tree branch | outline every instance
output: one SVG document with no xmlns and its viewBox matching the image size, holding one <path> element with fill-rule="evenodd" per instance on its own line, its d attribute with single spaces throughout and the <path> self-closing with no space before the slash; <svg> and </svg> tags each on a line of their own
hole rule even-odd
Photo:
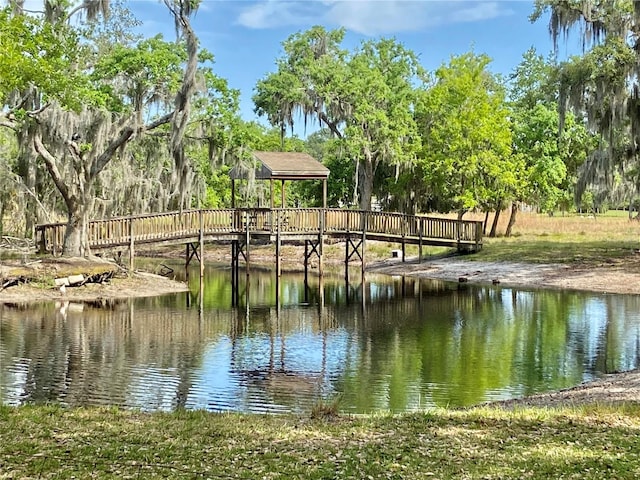
<svg viewBox="0 0 640 480">
<path fill-rule="evenodd" d="M 171 112 L 167 114 L 148 124 L 143 127 L 143 131 L 147 131 L 152 130 L 160 126 L 169 122 L 173 116 L 175 112 Z"/>
<path fill-rule="evenodd" d="M 42 142 L 41 134 L 36 130 L 33 140 L 36 152 L 42 157 L 54 183 L 62 196 L 69 209 L 75 202 L 75 200 L 71 194 L 57 166 L 55 158 L 47 149 Z"/>
<path fill-rule="evenodd" d="M 342 133 L 340 132 L 335 123 L 329 121 L 325 112 L 320 112 L 320 118 L 330 130 L 330 131 L 340 139 L 344 138 L 343 137 Z"/>
<path fill-rule="evenodd" d="M 114 141 L 110 143 L 103 153 L 97 158 L 92 167 L 90 173 L 90 177 L 94 178 L 104 169 L 118 149 L 125 145 L 131 138 L 135 132 L 132 127 L 126 127 Z M 140 133 L 157 128 L 158 127 L 169 122 L 173 115 L 173 111 L 140 128 Z"/>
<path fill-rule="evenodd" d="M 50 103 L 46 103 L 46 104 L 35 110 L 26 112 L 27 115 L 31 117 L 34 117 L 41 113 L 51 105 Z"/>
<path fill-rule="evenodd" d="M 17 129 L 17 125 L 13 122 L 9 121 L 11 120 L 0 119 L 0 127 L 3 127 L 11 129 L 15 131 Z"/>
</svg>

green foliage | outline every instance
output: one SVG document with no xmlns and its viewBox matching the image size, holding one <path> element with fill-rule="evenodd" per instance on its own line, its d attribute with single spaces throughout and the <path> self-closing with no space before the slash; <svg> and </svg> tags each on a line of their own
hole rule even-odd
<svg viewBox="0 0 640 480">
<path fill-rule="evenodd" d="M 394 40 L 385 39 L 366 42 L 352 52 L 341 49 L 345 30 L 328 31 L 321 27 L 314 27 L 307 31 L 290 36 L 283 44 L 285 55 L 277 61 L 278 71 L 269 75 L 257 84 L 254 99 L 257 114 L 266 116 L 271 124 L 280 128 L 283 135 L 287 127 L 293 128 L 296 114 L 300 114 L 304 121 L 316 120 L 340 140 L 340 154 L 351 162 L 354 177 L 358 176 L 359 200 L 361 208 L 369 209 L 376 171 L 381 164 L 410 165 L 419 146 L 419 138 L 412 113 L 415 101 L 414 82 L 421 71 L 415 55 Z"/>
<path fill-rule="evenodd" d="M 284 56 L 277 60 L 278 71 L 268 75 L 256 85 L 254 99 L 256 113 L 261 116 L 265 115 L 271 124 L 280 128 L 283 133 L 288 126 L 293 131 L 295 114 L 300 114 L 305 122 L 315 119 L 332 126 L 332 131 L 344 118 L 346 105 L 336 96 L 337 88 L 344 76 L 346 51 L 339 48 L 345 33 L 344 29 L 327 31 L 323 27 L 315 26 L 307 31 L 296 33 L 283 42 Z"/>
<path fill-rule="evenodd" d="M 83 105 L 101 102 L 101 97 L 89 87 L 89 83 L 84 73 L 75 68 L 80 59 L 83 50 L 77 31 L 65 24 L 54 24 L 47 22 L 41 17 L 22 15 L 13 15 L 10 6 L 0 10 L 0 73 L 0 101 L 5 105 L 10 102 L 9 95 L 16 92 L 22 92 L 35 87 L 39 89 L 43 103 L 54 100 L 74 109 L 79 109 Z"/>
<path fill-rule="evenodd" d="M 520 109 L 531 109 L 540 104 L 550 107 L 557 106 L 557 70 L 555 66 L 553 58 L 546 59 L 542 56 L 538 54 L 534 48 L 531 48 L 523 54 L 521 62 L 516 66 L 509 78 L 509 101 Z"/>
<path fill-rule="evenodd" d="M 593 145 L 592 137 L 581 123 L 570 113 L 565 116 L 562 130 L 557 98 L 558 70 L 555 64 L 539 55 L 532 49 L 525 53 L 521 62 L 516 68 L 510 79 L 510 95 L 512 114 L 514 152 L 522 159 L 522 167 L 519 171 L 519 186 L 515 199 L 536 206 L 543 212 L 552 212 L 560 206 L 567 208 L 571 203 L 579 169 Z"/>
<path fill-rule="evenodd" d="M 506 106 L 503 88 L 497 78 L 486 70 L 490 60 L 487 56 L 468 53 L 451 59 L 450 64 L 441 66 L 436 72 L 433 84 L 424 91 L 417 109 L 417 117 L 422 139 L 423 148 L 419 158 L 418 172 L 425 189 L 436 199 L 440 208 L 456 210 L 460 215 L 469 210 L 509 197 L 516 186 L 514 158 L 511 153 L 512 138 L 509 120 L 509 112 Z"/>
<path fill-rule="evenodd" d="M 124 109 L 116 107 L 119 102 L 131 102 L 133 111 L 140 112 L 158 102 L 170 102 L 178 89 L 182 79 L 182 66 L 186 59 L 186 52 L 183 45 L 177 45 L 172 42 L 165 42 L 160 35 L 151 38 L 142 40 L 132 46 L 117 44 L 113 45 L 111 49 L 99 58 L 92 72 L 92 79 L 98 85 L 102 85 L 111 96 L 110 108 L 116 111 Z"/>
<path fill-rule="evenodd" d="M 358 168 L 364 182 L 360 191 L 360 209 L 370 209 L 374 185 L 375 174 L 380 165 L 391 165 L 411 168 L 421 144 L 413 112 L 417 96 L 416 91 L 411 82 L 421 72 L 414 54 L 393 40 L 384 39 L 377 42 L 367 42 L 354 55 L 348 64 L 349 70 L 347 81 L 343 86 L 343 95 L 349 99 L 351 114 L 346 122 L 345 135 L 341 144 L 348 158 L 360 159 Z"/>
<path fill-rule="evenodd" d="M 561 34 L 566 38 L 575 30 L 582 41 L 584 49 L 582 55 L 574 56 L 560 65 L 558 73 L 560 122 L 563 127 L 567 112 L 571 110 L 580 118 L 586 118 L 588 128 L 600 136 L 600 143 L 593 146 L 576 182 L 576 199 L 589 188 L 597 193 L 598 203 L 607 198 L 617 201 L 617 197 L 632 198 L 637 190 L 637 180 L 617 172 L 636 170 L 638 162 L 638 145 L 640 141 L 640 98 L 638 94 L 639 71 L 637 66 L 640 56 L 637 46 L 640 39 L 640 10 L 637 3 L 629 0 L 597 0 L 586 2 L 574 0 L 537 0 L 535 10 L 531 18 L 535 21 L 548 11 L 551 15 L 550 30 L 557 48 L 557 41 Z"/>
<path fill-rule="evenodd" d="M 317 160 L 322 163 L 330 170 L 330 174 L 327 187 L 327 203 L 329 207 L 340 207 L 351 204 L 354 191 L 354 178 L 353 163 L 343 152 L 340 141 L 332 136 L 328 129 L 321 129 L 308 136 L 304 144 L 304 150 Z M 322 198 L 322 184 L 318 181 L 293 182 L 291 190 L 296 203 L 301 206 L 316 207 L 321 206 Z"/>
<path fill-rule="evenodd" d="M 558 134 L 558 116 L 556 111 L 550 109 L 542 104 L 538 104 L 530 110 L 514 111 L 514 149 L 524 160 L 523 183 L 519 200 L 538 205 L 542 212 L 553 212 L 562 196 L 562 186 L 566 178 L 567 168 L 561 155 Z"/>
</svg>

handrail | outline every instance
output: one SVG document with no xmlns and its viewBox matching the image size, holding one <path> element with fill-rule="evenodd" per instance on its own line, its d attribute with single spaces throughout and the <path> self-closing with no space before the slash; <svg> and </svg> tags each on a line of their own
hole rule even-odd
<svg viewBox="0 0 640 480">
<path fill-rule="evenodd" d="M 468 246 L 478 250 L 482 243 L 482 221 L 460 220 L 398 213 L 340 209 L 304 208 L 234 208 L 230 209 L 199 209 L 115 217 L 90 221 L 87 227 L 87 237 L 90 248 L 98 249 L 129 245 L 131 241 L 151 243 L 193 239 L 199 235 L 202 227 L 204 236 L 257 234 L 320 235 L 340 236 L 361 234 L 391 241 L 419 240 L 424 242 L 439 241 Z M 40 250 L 57 253 L 62 249 L 66 224 L 62 223 L 38 224 L 35 229 Z"/>
</svg>

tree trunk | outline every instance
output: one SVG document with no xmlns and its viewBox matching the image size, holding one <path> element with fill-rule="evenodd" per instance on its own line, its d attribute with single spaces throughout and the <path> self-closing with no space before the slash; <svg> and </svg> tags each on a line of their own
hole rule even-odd
<svg viewBox="0 0 640 480">
<path fill-rule="evenodd" d="M 485 213 L 485 218 L 483 224 L 483 235 L 486 235 L 487 228 L 489 215 L 489 211 L 488 209 Z"/>
<path fill-rule="evenodd" d="M 68 206 L 68 220 L 64 239 L 62 255 L 69 257 L 86 257 L 90 255 L 90 251 L 87 234 L 87 229 L 94 202 L 90 195 L 85 195 L 82 199 Z"/>
<path fill-rule="evenodd" d="M 84 250 L 83 246 L 84 244 L 82 236 L 83 228 L 83 219 L 71 213 L 70 212 L 65 232 L 62 255 L 69 257 L 80 257 L 84 256 Z"/>
<path fill-rule="evenodd" d="M 495 212 L 495 213 L 490 232 L 489 237 L 494 238 L 496 237 L 497 233 L 497 227 L 501 211 L 499 206 Z"/>
<path fill-rule="evenodd" d="M 511 208 L 511 212 L 509 220 L 505 234 L 506 237 L 510 237 L 512 233 L 512 229 L 516 222 L 516 219 L 517 213 L 519 209 L 519 202 L 514 201 L 512 204 Z"/>
<path fill-rule="evenodd" d="M 87 236 L 89 223 L 95 202 L 95 195 L 93 189 L 93 182 L 84 185 L 85 189 L 84 194 L 74 198 L 67 205 L 68 210 L 67 221 L 67 227 L 64 234 L 64 243 L 62 247 L 62 255 L 69 257 L 87 257 L 92 254 L 89 245 L 89 240 Z"/>
<path fill-rule="evenodd" d="M 365 159 L 361 161 L 359 171 L 359 189 L 360 193 L 359 206 L 360 210 L 368 211 L 371 210 L 372 195 L 373 189 L 373 178 L 374 174 L 373 169 L 373 163 L 369 155 L 365 155 Z"/>
<path fill-rule="evenodd" d="M 4 219 L 6 207 L 6 202 L 2 201 L 1 205 L 0 206 L 0 238 L 3 236 L 4 232 Z"/>
</svg>

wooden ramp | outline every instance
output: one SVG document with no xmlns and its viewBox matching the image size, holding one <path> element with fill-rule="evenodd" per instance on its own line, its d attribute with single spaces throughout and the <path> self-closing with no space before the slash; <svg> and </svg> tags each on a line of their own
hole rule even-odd
<svg viewBox="0 0 640 480">
<path fill-rule="evenodd" d="M 422 260 L 422 247 L 426 245 L 456 248 L 460 251 L 475 252 L 482 248 L 482 222 L 383 212 L 316 208 L 236 208 L 232 209 L 205 209 L 121 217 L 91 221 L 87 228 L 88 247 L 93 251 L 125 248 L 129 250 L 130 269 L 133 269 L 135 245 L 153 244 L 157 245 L 186 244 L 187 266 L 194 256 L 200 259 L 206 242 L 231 242 L 232 267 L 236 272 L 241 259 L 249 266 L 249 246 L 253 243 L 276 243 L 276 268 L 280 274 L 280 245 L 287 242 L 305 243 L 305 273 L 311 258 L 317 255 L 320 265 L 318 273 L 322 274 L 323 243 L 328 237 L 343 240 L 346 246 L 345 264 L 357 257 L 361 262 L 363 273 L 365 266 L 365 245 L 367 240 L 390 242 L 401 245 L 403 262 L 406 244 L 419 245 L 419 260 Z M 36 238 L 40 252 L 61 253 L 66 223 L 36 225 Z M 204 262 L 200 261 L 202 275 Z"/>
<path fill-rule="evenodd" d="M 201 233 L 206 241 L 232 240 L 249 234 L 250 238 L 274 241 L 279 234 L 283 241 L 321 236 L 328 237 L 364 236 L 368 239 L 397 243 L 430 245 L 452 247 L 471 252 L 480 250 L 482 246 L 482 221 L 468 221 L 393 213 L 334 209 L 237 209 L 194 210 L 132 216 L 90 221 L 87 234 L 89 247 L 94 251 L 138 244 L 181 244 L 199 241 Z M 36 225 L 36 238 L 41 252 L 61 253 L 66 223 Z"/>
</svg>

